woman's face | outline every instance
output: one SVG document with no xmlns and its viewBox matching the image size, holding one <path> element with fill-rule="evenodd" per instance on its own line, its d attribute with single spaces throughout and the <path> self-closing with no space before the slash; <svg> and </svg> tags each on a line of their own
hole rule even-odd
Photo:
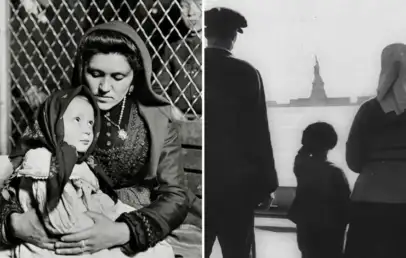
<svg viewBox="0 0 406 258">
<path fill-rule="evenodd" d="M 182 19 L 184 20 L 187 27 L 196 31 L 200 31 L 202 28 L 202 0 L 182 0 L 181 2 L 182 14 Z"/>
<path fill-rule="evenodd" d="M 108 110 L 115 106 L 125 97 L 129 90 L 134 77 L 134 73 L 132 68 L 124 55 L 116 53 L 104 54 L 100 53 L 94 55 L 86 66 L 85 69 L 85 79 L 88 86 L 96 97 L 98 105 L 101 110 Z"/>
</svg>

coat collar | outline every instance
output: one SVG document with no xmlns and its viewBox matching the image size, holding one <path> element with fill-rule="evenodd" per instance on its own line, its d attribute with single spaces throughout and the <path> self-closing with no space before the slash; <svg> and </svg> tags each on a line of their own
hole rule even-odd
<svg viewBox="0 0 406 258">
<path fill-rule="evenodd" d="M 148 177 L 155 175 L 155 171 L 157 171 L 161 151 L 164 145 L 165 140 L 167 133 L 169 121 L 169 116 L 162 110 L 166 107 L 147 106 L 142 104 L 138 102 L 139 111 L 142 118 L 144 118 L 148 127 L 149 131 L 150 147 L 150 153 L 149 162 L 147 163 Z"/>
<path fill-rule="evenodd" d="M 227 56 L 233 56 L 232 52 L 224 48 L 214 47 L 206 47 L 206 53 Z"/>
</svg>

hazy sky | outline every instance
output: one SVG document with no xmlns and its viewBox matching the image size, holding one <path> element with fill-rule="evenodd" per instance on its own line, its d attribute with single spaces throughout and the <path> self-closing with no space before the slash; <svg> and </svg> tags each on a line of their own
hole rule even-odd
<svg viewBox="0 0 406 258">
<path fill-rule="evenodd" d="M 400 0 L 226 0 L 205 0 L 205 10 L 218 5 L 234 8 L 243 14 L 248 19 L 248 27 L 237 41 L 234 52 L 236 56 L 246 59 L 259 69 L 263 77 L 268 99 L 284 102 L 291 98 L 307 97 L 310 93 L 313 76 L 314 55 L 318 56 L 321 67 L 320 71 L 325 84 L 325 88 L 329 96 L 346 96 L 355 97 L 359 95 L 370 95 L 375 93 L 380 69 L 380 55 L 383 48 L 388 44 L 396 42 L 406 42 L 406 0 Z"/>
</svg>

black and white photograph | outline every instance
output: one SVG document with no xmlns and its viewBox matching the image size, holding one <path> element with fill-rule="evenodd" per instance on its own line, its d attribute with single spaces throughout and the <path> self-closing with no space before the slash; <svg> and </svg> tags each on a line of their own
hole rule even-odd
<svg viewBox="0 0 406 258">
<path fill-rule="evenodd" d="M 202 145 L 203 88 L 202 81 L 202 40 L 203 4 L 201 0 L 5 0 L 0 2 L 0 223 L 0 257 L 86 257 L 189 258 L 202 257 L 203 238 L 202 225 Z"/>
<path fill-rule="evenodd" d="M 205 258 L 253 257 L 298 258 L 336 257 L 361 258 L 406 257 L 404 220 L 406 208 L 406 155 L 405 76 L 406 33 L 405 3 L 401 1 L 357 0 L 264 1 L 256 0 L 206 0 L 204 6 L 205 27 L 204 82 L 205 107 Z"/>
<path fill-rule="evenodd" d="M 196 258 L 406 258 L 406 61 L 406 2 L 398 0 L 20 0 L 1 0 L 0 5 L 0 258 L 73 257 Z"/>
</svg>

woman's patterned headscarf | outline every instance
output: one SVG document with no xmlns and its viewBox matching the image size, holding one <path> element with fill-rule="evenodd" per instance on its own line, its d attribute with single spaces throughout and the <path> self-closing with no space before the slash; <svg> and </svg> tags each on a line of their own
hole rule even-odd
<svg viewBox="0 0 406 258">
<path fill-rule="evenodd" d="M 88 30 L 82 37 L 78 47 L 72 76 L 71 85 L 73 86 L 86 84 L 86 80 L 84 79 L 85 67 L 86 65 L 83 59 L 87 37 L 95 32 L 113 31 L 121 34 L 133 42 L 140 54 L 142 69 L 142 73 L 138 73 L 133 66 L 134 73 L 140 76 L 135 76 L 133 84 L 135 87 L 132 96 L 137 98 L 143 105 L 150 106 L 165 106 L 170 104 L 165 98 L 155 93 L 151 86 L 152 70 L 152 64 L 151 57 L 145 44 L 145 43 L 133 28 L 126 23 L 119 21 L 113 21 L 97 25 Z M 103 52 L 100 48 L 100 53 L 104 53 Z"/>
<path fill-rule="evenodd" d="M 381 71 L 379 80 L 379 84 L 377 92 L 377 98 L 384 112 L 387 113 L 393 111 L 398 115 L 404 112 L 406 108 L 406 45 L 401 43 L 388 45 L 382 52 L 381 61 Z"/>
</svg>

